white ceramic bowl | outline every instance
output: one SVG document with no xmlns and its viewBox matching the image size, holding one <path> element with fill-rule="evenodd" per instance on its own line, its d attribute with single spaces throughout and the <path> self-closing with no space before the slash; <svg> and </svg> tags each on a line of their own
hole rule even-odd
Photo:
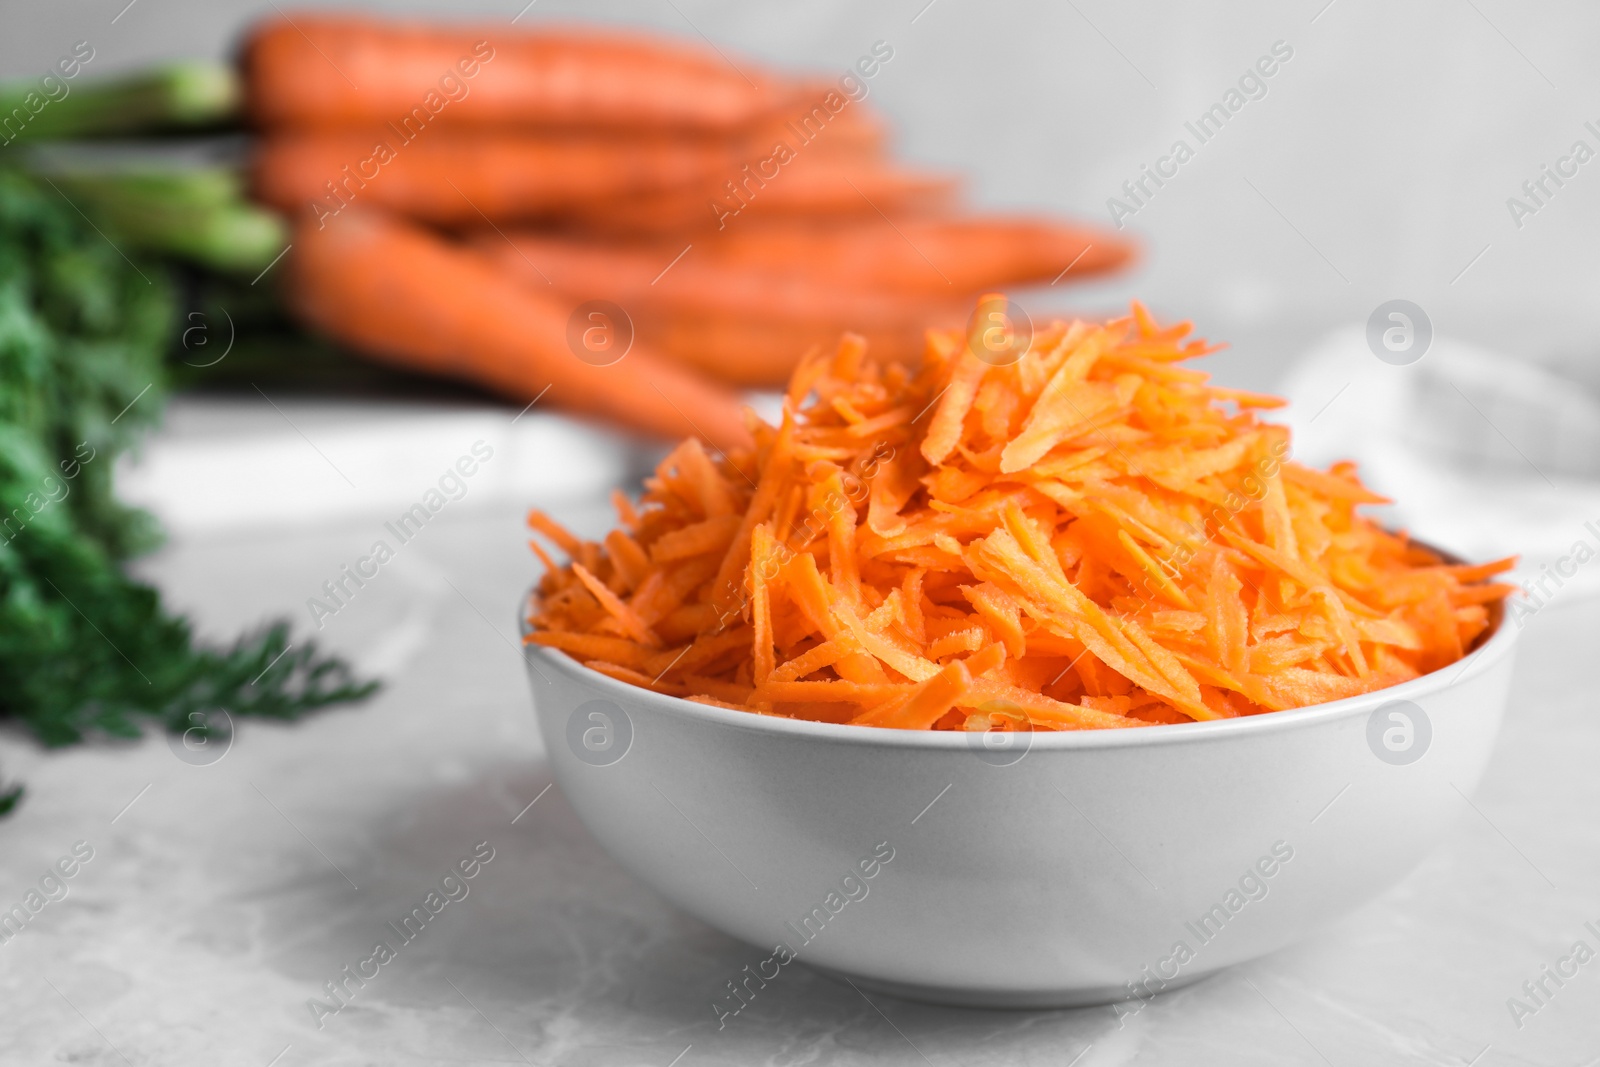
<svg viewBox="0 0 1600 1067">
<path fill-rule="evenodd" d="M 1380 693 L 1243 719 L 1112 731 L 977 735 L 817 724 L 704 706 L 616 682 L 555 651 L 528 645 L 527 660 L 537 713 L 555 778 L 586 825 L 619 862 L 678 907 L 749 945 L 749 966 L 706 995 L 730 1014 L 798 961 L 872 988 L 927 1001 L 990 1007 L 1067 1006 L 1142 997 L 1275 950 L 1334 921 L 1399 881 L 1438 843 L 1484 771 L 1507 699 L 1517 629 L 1503 620 L 1465 661 Z M 1020 744 L 998 749 L 987 744 L 1010 736 Z"/>
</svg>

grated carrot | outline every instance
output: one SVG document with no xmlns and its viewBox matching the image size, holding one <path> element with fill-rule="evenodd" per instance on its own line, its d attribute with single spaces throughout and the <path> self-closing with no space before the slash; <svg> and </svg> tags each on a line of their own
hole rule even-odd
<svg viewBox="0 0 1600 1067">
<path fill-rule="evenodd" d="M 751 418 L 755 449 L 716 458 L 689 440 L 662 461 L 638 502 L 614 495 L 621 526 L 599 542 L 582 541 L 538 511 L 528 524 L 571 560 L 560 566 L 535 542 L 547 570 L 539 586 L 528 641 L 561 650 L 613 678 L 717 707 L 814 720 L 907 729 L 1105 729 L 1250 715 L 1318 703 L 1392 685 L 1459 660 L 1485 635 L 1512 586 L 1491 581 L 1514 561 L 1458 565 L 1359 514 L 1360 506 L 1388 502 L 1362 485 L 1350 463 L 1315 471 L 1288 459 L 1288 431 L 1257 417 L 1277 399 L 1209 384 L 1206 374 L 1180 364 L 1215 350 L 1180 324 L 1163 328 L 1137 303 L 1128 317 L 1101 323 L 1054 323 L 1035 332 L 1030 348 L 1011 364 L 992 364 L 972 354 L 961 331 L 931 331 L 920 369 L 869 362 L 862 338 L 847 335 L 834 353 L 812 352 L 794 374 L 777 427 Z"/>
</svg>

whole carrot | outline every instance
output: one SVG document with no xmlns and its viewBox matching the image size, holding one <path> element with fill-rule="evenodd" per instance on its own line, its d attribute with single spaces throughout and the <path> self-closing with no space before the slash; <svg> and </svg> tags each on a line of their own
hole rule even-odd
<svg viewBox="0 0 1600 1067">
<path fill-rule="evenodd" d="M 263 21 L 248 34 L 241 54 L 249 115 L 261 126 L 340 127 L 414 123 L 419 129 L 441 120 L 453 126 L 558 126 L 724 130 L 738 128 L 772 109 L 792 91 L 751 67 L 737 69 L 713 51 L 640 34 L 569 30 L 527 31 L 504 24 L 474 27 L 362 16 L 296 12 Z"/>
<path fill-rule="evenodd" d="M 1133 259 L 1137 246 L 1111 231 L 1040 216 L 921 216 L 894 220 L 893 226 L 877 215 L 830 226 L 809 225 L 786 219 L 749 219 L 749 225 L 728 226 L 696 247 L 710 260 L 736 271 L 755 270 L 825 276 L 844 286 L 861 286 L 900 292 L 968 292 L 1040 282 L 1071 281 L 1117 269 Z"/>
<path fill-rule="evenodd" d="M 740 314 L 790 320 L 826 321 L 847 329 L 852 323 L 867 323 L 901 315 L 914 302 L 920 309 L 930 303 L 919 294 L 907 294 L 870 287 L 842 285 L 827 273 L 799 262 L 783 273 L 732 263 L 702 252 L 700 244 L 609 242 L 586 237 L 517 230 L 476 232 L 470 243 L 505 271 L 532 283 L 552 285 L 560 291 L 598 296 L 629 304 L 651 304 L 710 314 Z M 965 304 L 965 294 L 940 293 L 937 299 Z"/>
<path fill-rule="evenodd" d="M 1095 231 L 1047 219 L 981 218 L 903 218 L 891 224 L 883 219 L 824 224 L 819 221 L 752 222 L 748 228 L 639 241 L 617 241 L 516 229 L 508 233 L 483 229 L 473 242 L 505 269 L 571 292 L 591 292 L 621 301 L 636 301 L 710 313 L 737 313 L 852 323 L 881 320 L 884 310 L 943 302 L 964 303 L 967 295 L 1005 286 L 1092 276 L 1122 265 L 1134 251 L 1128 243 Z"/>
<path fill-rule="evenodd" d="M 361 131 L 289 132 L 268 135 L 257 145 L 251 166 L 253 192 L 260 199 L 287 212 L 323 220 L 352 204 L 381 207 L 406 217 L 444 225 L 562 218 L 575 210 L 600 211 L 616 198 L 705 183 L 728 167 L 734 155 L 723 141 L 658 136 L 610 137 L 593 135 L 440 130 L 408 142 L 393 126 Z"/>
<path fill-rule="evenodd" d="M 537 400 L 667 438 L 699 436 L 722 449 L 748 444 L 742 406 L 735 395 L 635 344 L 618 363 L 605 367 L 578 357 L 567 341 L 574 308 L 555 297 L 540 295 L 469 250 L 399 220 L 357 208 L 324 227 L 307 220 L 296 228 L 287 280 L 289 303 L 305 322 L 371 358 L 403 368 L 472 382 L 521 401 Z M 599 328 L 615 330 L 617 323 L 598 323 Z"/>
<path fill-rule="evenodd" d="M 619 236 L 650 236 L 689 231 L 710 234 L 760 219 L 791 220 L 801 227 L 855 219 L 874 220 L 948 209 L 958 184 L 950 177 L 915 171 L 872 160 L 809 151 L 795 154 L 788 163 L 779 164 L 774 156 L 748 159 L 699 185 L 624 197 L 594 210 L 574 214 L 574 223 L 594 231 Z"/>
</svg>

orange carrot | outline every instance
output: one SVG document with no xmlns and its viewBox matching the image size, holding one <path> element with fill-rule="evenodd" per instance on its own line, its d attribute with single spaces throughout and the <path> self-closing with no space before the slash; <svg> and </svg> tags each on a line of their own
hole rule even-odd
<svg viewBox="0 0 1600 1067">
<path fill-rule="evenodd" d="M 392 127 L 367 130 L 276 134 L 258 142 L 252 163 L 253 192 L 262 200 L 289 213 L 308 212 L 315 219 L 338 213 L 347 204 L 381 207 L 413 219 L 447 225 L 562 218 L 578 207 L 594 212 L 615 198 L 709 182 L 712 175 L 726 171 L 735 156 L 729 146 L 711 140 L 657 136 L 624 138 L 587 135 L 439 131 L 409 142 Z"/>
<path fill-rule="evenodd" d="M 873 213 L 858 223 L 828 226 L 779 220 L 731 227 L 703 244 L 709 260 L 743 269 L 760 269 L 783 273 L 811 272 L 846 286 L 864 286 L 894 291 L 974 293 L 981 290 L 1057 280 L 1069 282 L 1120 268 L 1134 259 L 1135 245 L 1112 231 L 1047 218 L 1023 216 L 921 216 L 896 220 L 892 225 Z"/>
<path fill-rule="evenodd" d="M 543 397 L 543 403 L 612 420 L 642 431 L 669 437 L 702 436 L 718 448 L 735 447 L 749 439 L 737 397 L 637 345 L 617 364 L 603 367 L 579 359 L 567 345 L 572 308 L 503 275 L 472 252 L 409 225 L 376 213 L 352 210 L 323 226 L 307 221 L 296 228 L 287 285 L 290 304 L 305 322 L 372 358 L 408 369 L 466 380 L 528 403 Z"/>
<path fill-rule="evenodd" d="M 1127 264 L 1133 246 L 1094 230 L 1042 218 L 965 217 L 898 219 L 892 226 L 879 218 L 825 225 L 817 220 L 739 224 L 722 233 L 686 234 L 668 240 L 608 241 L 513 230 L 511 247 L 500 234 L 484 233 L 476 243 L 511 268 L 521 256 L 538 263 L 555 284 L 584 289 L 607 288 L 619 300 L 672 294 L 673 299 L 706 311 L 776 305 L 793 316 L 815 309 L 822 292 L 963 299 L 987 289 L 1047 282 L 1072 265 L 1066 279 L 1094 276 Z M 673 260 L 688 245 L 693 247 L 681 260 Z"/>
<path fill-rule="evenodd" d="M 823 271 L 797 262 L 783 272 L 720 260 L 699 240 L 682 239 L 674 243 L 614 241 L 522 230 L 500 232 L 479 231 L 470 242 L 500 267 L 529 281 L 566 291 L 608 298 L 630 306 L 652 306 L 688 314 L 741 316 L 790 322 L 826 323 L 834 328 L 833 338 L 853 324 L 918 319 L 930 304 L 930 298 L 838 284 Z M 938 303 L 952 302 L 948 290 L 932 294 Z"/>
<path fill-rule="evenodd" d="M 301 11 L 265 20 L 250 31 L 242 51 L 248 111 L 264 127 L 372 127 L 391 122 L 423 129 L 440 120 L 452 126 L 529 126 L 730 130 L 749 124 L 794 97 L 794 87 L 777 82 L 747 63 L 738 68 L 710 49 L 623 31 L 525 30 L 504 24 L 473 26 Z"/>
<path fill-rule="evenodd" d="M 621 199 L 607 207 L 573 213 L 573 225 L 593 232 L 624 237 L 658 237 L 692 231 L 703 236 L 757 220 L 789 221 L 796 225 L 871 220 L 947 210 L 953 202 L 957 183 L 947 176 L 923 173 L 880 162 L 806 152 L 763 182 L 731 168 L 702 186 L 645 193 Z"/>
</svg>

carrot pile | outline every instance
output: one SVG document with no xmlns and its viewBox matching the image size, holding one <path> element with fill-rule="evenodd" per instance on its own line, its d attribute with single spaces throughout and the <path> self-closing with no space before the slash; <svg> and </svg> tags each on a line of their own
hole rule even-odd
<svg viewBox="0 0 1600 1067">
<path fill-rule="evenodd" d="M 609 677 L 697 702 L 794 718 L 910 729 L 1093 729 L 1217 719 L 1313 705 L 1397 684 L 1459 660 L 1487 630 L 1512 586 L 1488 581 L 1515 561 L 1460 566 L 1359 514 L 1361 505 L 1386 502 L 1362 486 L 1349 463 L 1321 472 L 1290 461 L 1288 429 L 1257 417 L 1279 399 L 1215 386 L 1184 362 L 1213 350 L 1181 324 L 1162 328 L 1137 304 L 1130 316 L 1100 324 L 1054 322 L 1031 337 L 930 330 L 921 369 L 868 361 L 861 338 L 847 335 L 832 354 L 809 357 L 790 380 L 780 426 L 752 421 L 755 446 L 717 459 L 691 438 L 662 461 L 637 505 L 616 493 L 621 525 L 599 542 L 582 541 L 536 510 L 528 524 L 570 559 L 559 565 L 536 540 L 531 545 L 545 564 L 528 641 L 565 652 Z"/>
<path fill-rule="evenodd" d="M 240 53 L 247 109 L 258 132 L 250 166 L 252 194 L 293 222 L 293 257 L 316 262 L 287 278 L 294 305 L 319 309 L 314 325 L 366 355 L 428 373 L 450 373 L 528 401 L 551 385 L 542 403 L 605 415 L 637 429 L 686 437 L 700 420 L 658 398 L 647 369 L 671 364 L 703 381 L 707 421 L 741 428 L 721 445 L 744 444 L 738 387 L 782 387 L 807 349 L 855 328 L 870 338 L 875 357 L 916 360 L 926 325 L 959 325 L 974 295 L 1004 286 L 1076 281 L 1117 269 L 1132 259 L 1133 247 L 1116 233 L 1035 215 L 981 215 L 961 207 L 952 178 L 904 165 L 890 157 L 884 123 L 865 96 L 895 77 L 892 46 L 879 41 L 843 74 L 819 80 L 773 71 L 700 45 L 615 30 L 536 27 L 536 10 L 520 26 L 437 24 L 359 14 L 297 12 L 266 19 L 249 34 Z M 563 330 L 475 351 L 481 330 L 452 339 L 459 357 L 445 370 L 438 358 L 415 356 L 414 319 L 462 323 L 483 309 L 430 306 L 469 293 L 459 284 L 407 290 L 417 307 L 386 317 L 337 313 L 396 301 L 362 265 L 417 254 L 423 241 L 501 272 L 524 292 L 516 302 L 496 291 L 497 313 L 521 301 L 500 332 L 563 320 L 581 306 L 601 299 L 622 307 L 636 340 L 624 369 L 612 371 L 605 411 L 560 363 L 576 362 Z M 492 367 L 515 349 L 514 367 Z"/>
</svg>

